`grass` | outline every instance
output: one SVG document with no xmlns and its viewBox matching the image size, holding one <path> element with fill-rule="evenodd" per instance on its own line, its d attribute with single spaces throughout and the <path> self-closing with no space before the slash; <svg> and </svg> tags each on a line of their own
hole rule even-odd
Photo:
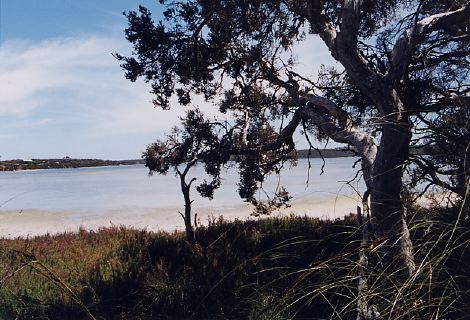
<svg viewBox="0 0 470 320">
<path fill-rule="evenodd" d="M 0 240 L 0 315 L 21 319 L 69 319 L 326 319 L 334 318 L 355 319 L 355 298 L 357 294 L 357 256 L 360 235 L 354 217 L 332 221 L 293 216 L 282 218 L 271 218 L 255 221 L 233 221 L 216 220 L 206 227 L 199 228 L 196 233 L 198 244 L 193 248 L 185 240 L 183 233 L 154 233 L 117 227 L 92 232 L 84 231 L 26 239 Z M 436 264 L 436 259 L 442 255 L 443 238 L 437 239 L 440 233 L 449 239 L 448 215 L 444 214 L 432 217 L 442 223 L 425 224 L 418 213 L 411 229 L 421 261 L 433 261 L 425 266 L 436 267 L 430 281 L 428 270 L 420 275 L 421 288 L 413 284 L 413 291 L 428 307 L 423 314 L 431 314 L 446 301 L 453 308 L 440 312 L 450 319 L 458 319 L 468 308 L 470 284 L 468 226 L 459 227 L 458 247 L 454 242 L 450 252 Z M 427 250 L 432 255 L 420 256 Z M 452 304 L 443 298 L 450 297 Z"/>
</svg>

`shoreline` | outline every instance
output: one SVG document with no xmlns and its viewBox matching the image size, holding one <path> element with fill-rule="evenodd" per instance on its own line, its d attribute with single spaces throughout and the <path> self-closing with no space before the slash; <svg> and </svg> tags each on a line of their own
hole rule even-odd
<svg viewBox="0 0 470 320">
<path fill-rule="evenodd" d="M 144 164 L 144 160 L 140 159 L 122 160 L 113 160 L 91 159 L 78 159 L 65 158 L 61 159 L 43 159 L 21 160 L 12 160 L 0 161 L 0 172 L 22 172 L 36 170 L 68 169 L 83 168 L 112 167 L 135 165 L 140 164 Z"/>
<path fill-rule="evenodd" d="M 53 211 L 26 209 L 19 211 L 8 210 L 0 211 L 0 238 L 11 239 L 20 237 L 25 238 L 49 234 L 57 234 L 65 232 L 75 232 L 81 229 L 90 230 L 97 230 L 104 227 L 123 226 L 155 232 L 160 231 L 172 232 L 184 230 L 184 222 L 178 213 L 182 208 L 176 206 L 158 209 L 137 207 L 109 210 L 99 214 L 89 214 L 81 212 L 67 211 Z M 340 196 L 305 199 L 293 202 L 291 207 L 273 212 L 272 217 L 292 215 L 315 217 L 323 219 L 334 219 L 342 217 L 356 211 L 356 206 L 361 202 L 359 197 L 339 195 Z M 251 215 L 252 205 L 245 203 L 233 207 L 219 208 L 194 206 L 193 211 L 193 220 L 196 213 L 198 225 L 208 225 L 208 223 L 221 217 L 227 221 L 239 220 L 260 219 Z"/>
<path fill-rule="evenodd" d="M 170 206 L 163 208 L 131 207 L 116 209 L 110 209 L 100 213 L 93 212 L 67 211 L 53 211 L 29 209 L 17 210 L 0 210 L 0 239 L 29 238 L 48 234 L 52 235 L 67 232 L 77 232 L 82 229 L 95 231 L 105 227 L 121 226 L 154 232 L 164 231 L 165 232 L 184 231 L 184 223 L 178 212 L 183 209 L 178 206 Z M 257 217 L 251 215 L 253 208 L 250 204 L 242 203 L 236 206 L 226 207 L 194 206 L 192 214 L 200 226 L 207 225 L 212 221 L 222 218 L 227 221 L 242 220 L 255 220 L 270 217 L 280 217 L 292 215 L 318 218 L 326 220 L 332 220 L 356 213 L 357 206 L 362 206 L 361 199 L 358 195 L 346 195 L 328 196 L 316 198 L 299 199 L 291 203 L 291 207 L 277 210 L 270 215 Z M 433 204 L 431 200 L 424 197 L 416 202 L 421 206 L 426 207 Z"/>
<path fill-rule="evenodd" d="M 91 167 L 90 168 L 98 167 L 123 166 L 141 164 L 145 164 L 145 160 L 141 159 L 115 160 L 93 159 L 82 159 L 66 157 L 65 158 L 37 159 L 16 159 L 0 161 L 0 172 L 28 171 L 33 170 L 65 169 Z M 301 150 L 297 150 L 297 156 L 293 155 L 292 158 L 296 157 L 299 159 L 336 158 L 353 157 L 355 156 L 353 152 L 348 150 L 334 149 L 327 149 L 321 150 L 322 156 L 313 150 L 309 156 L 309 150 Z"/>
<path fill-rule="evenodd" d="M 77 169 L 81 169 L 108 168 L 123 167 L 123 166 L 127 167 L 134 166 L 143 166 L 143 164 L 137 163 L 135 164 L 131 164 L 109 165 L 88 166 L 76 167 L 71 167 L 49 168 L 28 169 L 8 170 L 0 170 L 0 174 L 3 173 L 25 173 L 32 172 L 51 171 L 62 170 Z"/>
</svg>

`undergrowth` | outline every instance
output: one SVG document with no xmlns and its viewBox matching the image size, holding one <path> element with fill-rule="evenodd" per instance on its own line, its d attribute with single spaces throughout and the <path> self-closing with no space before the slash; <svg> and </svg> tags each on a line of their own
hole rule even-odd
<svg viewBox="0 0 470 320">
<path fill-rule="evenodd" d="M 185 241 L 184 233 L 153 233 L 120 227 L 43 236 L 26 239 L 0 240 L 0 316 L 22 319 L 278 319 L 355 319 L 358 276 L 357 271 L 358 252 L 361 234 L 354 216 L 331 221 L 305 217 L 290 216 L 282 218 L 270 218 L 254 221 L 214 221 L 196 231 L 197 244 L 193 247 Z M 405 318 L 416 318 L 417 313 L 429 319 L 461 319 L 470 311 L 469 304 L 470 276 L 469 227 L 464 224 L 455 229 L 452 213 L 442 212 L 431 215 L 418 211 L 413 214 L 411 233 L 415 243 L 419 274 L 404 287 L 391 289 L 391 297 L 398 292 L 408 300 L 389 314 L 401 314 Z M 379 282 L 384 270 L 371 270 L 379 275 L 373 279 Z M 382 287 L 376 283 L 371 283 L 371 290 Z"/>
</svg>

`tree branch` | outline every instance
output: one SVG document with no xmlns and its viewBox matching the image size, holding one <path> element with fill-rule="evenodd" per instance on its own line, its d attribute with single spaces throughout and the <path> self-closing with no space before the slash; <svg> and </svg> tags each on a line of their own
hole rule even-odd
<svg viewBox="0 0 470 320">
<path fill-rule="evenodd" d="M 428 161 L 423 157 L 416 158 L 412 159 L 414 163 L 423 170 L 422 174 L 424 175 L 428 175 L 431 179 L 429 181 L 436 185 L 437 185 L 457 194 L 459 193 L 458 190 L 448 183 L 444 181 L 438 177 L 436 167 L 430 162 Z"/>
<path fill-rule="evenodd" d="M 442 99 L 434 103 L 431 103 L 423 106 L 418 110 L 410 110 L 411 114 L 415 113 L 426 112 L 436 112 L 453 107 L 457 106 L 462 107 L 470 107 L 470 96 L 451 95 L 451 96 Z"/>
<path fill-rule="evenodd" d="M 327 19 L 319 1 L 313 1 L 309 6 L 308 20 L 313 28 L 319 35 L 327 46 L 333 57 L 343 65 L 349 76 L 364 95 L 370 98 L 374 103 L 382 114 L 387 113 L 382 107 L 385 95 L 388 89 L 381 76 L 369 67 L 367 61 L 360 53 L 358 47 L 358 35 L 362 0 L 345 0 L 342 12 L 342 19 L 339 33 L 336 29 Z"/>
<path fill-rule="evenodd" d="M 357 129 L 350 116 L 346 112 L 333 102 L 326 98 L 309 95 L 303 96 L 308 102 L 303 110 L 303 114 L 316 124 L 318 128 L 336 142 L 348 144 L 354 147 L 356 152 L 360 155 L 366 184 L 369 188 L 372 177 L 372 168 L 377 152 L 377 147 L 372 137 L 368 134 Z M 331 120 L 330 115 L 338 120 L 338 125 Z"/>
<path fill-rule="evenodd" d="M 361 8 L 363 0 L 344 0 L 343 8 L 342 8 L 341 31 L 340 36 L 344 35 L 348 36 L 342 41 L 348 42 L 352 45 L 357 45 L 358 29 L 359 29 Z"/>
<path fill-rule="evenodd" d="M 401 80 L 405 74 L 411 60 L 414 48 L 419 42 L 423 40 L 424 36 L 438 30 L 443 30 L 447 31 L 451 29 L 456 25 L 466 21 L 470 15 L 470 2 L 469 2 L 460 9 L 448 12 L 435 14 L 418 21 L 412 26 L 403 32 L 402 34 L 395 44 L 391 54 L 391 64 L 389 72 L 386 76 L 387 80 L 394 82 Z"/>
</svg>

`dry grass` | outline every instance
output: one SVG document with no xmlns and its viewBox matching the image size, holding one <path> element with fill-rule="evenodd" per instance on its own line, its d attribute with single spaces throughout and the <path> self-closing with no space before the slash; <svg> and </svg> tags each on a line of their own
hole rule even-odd
<svg viewBox="0 0 470 320">
<path fill-rule="evenodd" d="M 93 232 L 84 231 L 29 239 L 0 240 L 0 312 L 21 319 L 63 319 L 64 315 L 69 319 L 177 319 L 185 318 L 202 319 L 355 319 L 358 276 L 357 267 L 360 234 L 355 220 L 349 216 L 345 220 L 327 221 L 304 217 L 287 218 L 240 222 L 213 221 L 208 227 L 197 229 L 198 244 L 193 248 L 184 239 L 184 234 L 152 233 L 117 227 Z M 461 319 L 470 311 L 469 304 L 470 275 L 469 228 L 466 224 L 454 225 L 452 212 L 429 213 L 415 212 L 411 230 L 415 244 L 418 272 L 403 284 L 388 270 L 380 267 L 380 261 L 374 261 L 374 254 L 381 242 L 373 240 L 369 249 L 370 267 L 368 271 L 371 297 L 390 319 Z"/>
</svg>

